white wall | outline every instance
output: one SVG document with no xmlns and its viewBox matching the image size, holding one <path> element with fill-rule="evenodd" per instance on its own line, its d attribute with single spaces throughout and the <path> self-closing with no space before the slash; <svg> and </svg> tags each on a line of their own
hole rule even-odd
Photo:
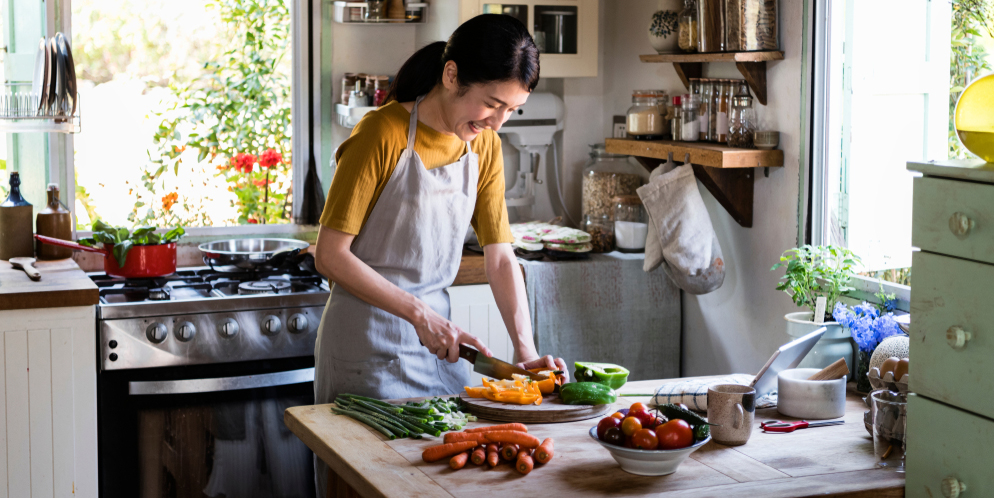
<svg viewBox="0 0 996 498">
<path fill-rule="evenodd" d="M 768 63 L 768 106 L 754 105 L 763 127 L 782 131 L 779 146 L 785 153 L 785 167 L 771 169 L 768 179 L 759 170 L 755 180 L 753 228 L 740 227 L 704 188 L 699 187 L 717 232 L 726 262 L 726 280 L 719 290 L 703 296 L 683 295 L 683 376 L 756 371 L 786 338 L 782 316 L 795 308 L 787 296 L 774 290 L 779 273 L 769 271 L 783 250 L 796 245 L 799 179 L 801 63 L 803 12 L 802 2 L 779 2 L 780 39 L 786 60 Z M 653 53 L 645 32 L 652 13 L 660 7 L 680 10 L 679 1 L 610 0 L 601 2 L 600 23 L 602 46 L 599 78 L 566 78 L 563 84 L 568 123 L 563 136 L 565 198 L 576 219 L 580 213 L 580 172 L 587 159 L 587 144 L 598 142 L 611 135 L 611 116 L 626 113 L 633 89 L 663 89 L 672 94 L 686 92 L 670 64 L 642 64 L 637 55 Z M 713 63 L 705 68 L 705 77 L 743 78 L 732 64 Z"/>
</svg>

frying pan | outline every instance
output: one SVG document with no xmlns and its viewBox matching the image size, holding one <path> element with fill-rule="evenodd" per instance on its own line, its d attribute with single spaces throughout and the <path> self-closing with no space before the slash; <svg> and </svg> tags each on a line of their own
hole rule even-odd
<svg viewBox="0 0 996 498">
<path fill-rule="evenodd" d="M 176 243 L 152 245 L 134 245 L 128 253 L 123 267 L 119 267 L 116 259 L 110 251 L 86 246 L 72 242 L 36 234 L 35 239 L 42 243 L 71 248 L 77 250 L 99 253 L 104 255 L 104 270 L 106 274 L 117 277 L 128 278 L 148 278 L 159 277 L 171 274 L 176 271 Z"/>
<path fill-rule="evenodd" d="M 204 263 L 216 271 L 231 272 L 277 267 L 286 260 L 295 256 L 309 247 L 309 243 L 300 240 L 290 239 L 251 238 L 253 239 L 235 239 L 223 240 L 200 244 L 198 247 L 201 252 Z"/>
</svg>

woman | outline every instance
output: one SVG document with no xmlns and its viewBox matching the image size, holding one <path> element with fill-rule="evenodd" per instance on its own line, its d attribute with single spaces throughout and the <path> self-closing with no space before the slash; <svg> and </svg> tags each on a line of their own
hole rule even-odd
<svg viewBox="0 0 996 498">
<path fill-rule="evenodd" d="M 468 225 L 472 225 L 484 250 L 487 277 L 514 347 L 513 361 L 523 368 L 545 367 L 567 371 L 562 359 L 538 355 L 533 342 L 523 279 L 513 252 L 504 197 L 504 175 L 498 130 L 536 86 L 539 76 L 538 52 L 526 28 L 517 19 L 502 15 L 481 15 L 459 26 L 447 42 L 434 42 L 415 53 L 400 69 L 386 99 L 391 103 L 367 114 L 336 152 L 337 167 L 321 221 L 316 257 L 317 269 L 335 283 L 323 317 L 316 349 L 315 402 L 331 404 L 336 394 L 347 392 L 383 399 L 452 394 L 472 383 L 467 364 L 458 363 L 459 344 L 467 344 L 491 356 L 489 350 L 476 338 L 449 321 L 449 297 L 444 290 L 454 282 Z M 325 468 L 316 468 L 319 482 L 325 479 Z"/>
</svg>

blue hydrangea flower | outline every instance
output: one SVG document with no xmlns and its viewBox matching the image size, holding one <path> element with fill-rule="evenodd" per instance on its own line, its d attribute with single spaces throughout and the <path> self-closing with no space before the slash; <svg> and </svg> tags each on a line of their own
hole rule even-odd
<svg viewBox="0 0 996 498">
<path fill-rule="evenodd" d="M 850 307 L 838 302 L 835 306 L 832 315 L 837 322 L 850 330 L 852 337 L 858 345 L 861 351 L 869 353 L 873 351 L 881 341 L 888 337 L 901 333 L 901 329 L 895 321 L 892 312 L 880 316 L 879 310 L 866 302 Z"/>
</svg>

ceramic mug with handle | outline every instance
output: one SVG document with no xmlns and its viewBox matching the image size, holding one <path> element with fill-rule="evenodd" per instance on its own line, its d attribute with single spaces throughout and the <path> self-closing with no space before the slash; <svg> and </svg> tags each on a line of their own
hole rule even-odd
<svg viewBox="0 0 996 498">
<path fill-rule="evenodd" d="M 733 446 L 745 444 L 751 435 L 754 417 L 756 392 L 752 387 L 735 384 L 723 384 L 712 386 L 708 390 L 707 401 L 708 419 L 711 424 L 716 424 L 710 428 L 713 438 L 717 443 Z"/>
</svg>

